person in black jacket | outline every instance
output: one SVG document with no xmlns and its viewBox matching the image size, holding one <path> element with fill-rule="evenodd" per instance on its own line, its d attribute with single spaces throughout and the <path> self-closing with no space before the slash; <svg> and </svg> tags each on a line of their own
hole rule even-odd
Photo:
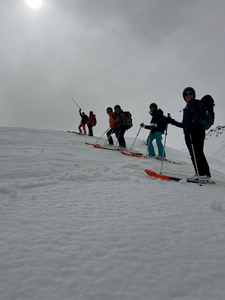
<svg viewBox="0 0 225 300">
<path fill-rule="evenodd" d="M 190 154 L 193 165 L 195 170 L 195 175 L 191 178 L 194 179 L 209 180 L 211 176 L 209 167 L 208 163 L 204 154 L 205 127 L 202 121 L 202 108 L 203 110 L 202 102 L 196 99 L 196 95 L 195 90 L 191 87 L 186 87 L 183 92 L 183 97 L 187 104 L 183 111 L 183 118 L 182 123 L 178 122 L 171 118 L 168 118 L 167 121 L 168 125 L 170 123 L 178 127 L 183 128 L 185 140 L 188 149 Z"/>
<path fill-rule="evenodd" d="M 78 128 L 80 133 L 82 133 L 82 129 L 81 131 L 82 127 L 85 135 L 86 135 L 86 130 L 85 126 L 87 123 L 88 116 L 83 112 L 81 114 L 81 109 L 79 109 L 79 113 L 81 117 L 81 122 Z"/>
<path fill-rule="evenodd" d="M 126 143 L 124 138 L 125 130 L 126 132 L 127 119 L 123 111 L 120 106 L 121 105 L 115 105 L 114 110 L 115 125 L 114 128 L 115 128 L 114 131 L 119 143 L 119 146 L 121 150 L 125 150 L 126 148 Z"/>
<path fill-rule="evenodd" d="M 150 156 L 156 156 L 154 148 L 152 143 L 155 138 L 158 149 L 158 157 L 166 157 L 166 155 L 162 142 L 162 135 L 164 132 L 165 123 L 162 109 L 158 109 L 158 108 L 157 104 L 153 103 L 149 105 L 150 110 L 149 114 L 150 113 L 152 117 L 150 124 L 151 125 L 146 125 L 143 123 L 140 124 L 140 126 L 150 130 L 150 133 L 147 140 L 148 150 L 149 157 Z"/>
</svg>

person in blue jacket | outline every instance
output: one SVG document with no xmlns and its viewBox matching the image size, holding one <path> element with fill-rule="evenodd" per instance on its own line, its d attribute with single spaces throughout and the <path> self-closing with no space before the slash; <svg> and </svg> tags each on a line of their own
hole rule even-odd
<svg viewBox="0 0 225 300">
<path fill-rule="evenodd" d="M 159 110 L 158 107 L 156 103 L 151 103 L 149 107 L 150 109 L 149 113 L 152 117 L 150 124 L 151 125 L 146 125 L 143 123 L 140 124 L 140 126 L 146 129 L 150 130 L 150 133 L 147 140 L 148 152 L 149 156 L 156 156 L 154 148 L 152 143 L 155 138 L 158 150 L 158 157 L 166 157 L 166 155 L 162 142 L 162 135 L 164 132 L 165 123 L 164 119 L 163 112 L 160 108 Z"/>
<path fill-rule="evenodd" d="M 167 118 L 167 122 L 178 127 L 183 128 L 185 140 L 188 149 L 190 154 L 193 165 L 195 170 L 195 174 L 192 179 L 210 180 L 211 175 L 208 163 L 204 154 L 205 127 L 202 121 L 202 108 L 203 110 L 202 102 L 196 99 L 196 95 L 195 90 L 191 87 L 186 87 L 183 92 L 183 97 L 186 102 L 186 106 L 183 110 L 183 119 L 181 123 L 176 121 L 171 118 Z"/>
</svg>

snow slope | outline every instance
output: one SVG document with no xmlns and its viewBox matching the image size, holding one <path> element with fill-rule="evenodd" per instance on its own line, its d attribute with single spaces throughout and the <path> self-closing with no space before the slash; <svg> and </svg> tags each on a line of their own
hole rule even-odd
<svg viewBox="0 0 225 300">
<path fill-rule="evenodd" d="M 158 161 L 124 156 L 118 152 L 96 149 L 84 142 L 96 142 L 95 138 L 55 131 L 12 128 L 0 128 L 0 163 L 1 169 L 0 180 L 0 290 L 1 300 L 30 300 L 34 299 L 59 300 L 86 300 L 90 299 L 97 300 L 137 300 L 168 300 L 172 299 L 187 300 L 223 300 L 225 293 L 225 240 L 224 236 L 225 218 L 224 203 L 225 163 L 213 158 L 209 160 L 214 179 L 220 180 L 222 184 L 212 185 L 184 184 L 154 180 L 144 173 L 145 167 L 159 172 L 161 165 Z M 187 154 L 166 147 L 167 156 L 183 162 L 180 166 L 164 162 L 163 173 L 192 174 L 193 170 Z M 146 151 L 140 139 L 135 145 L 136 150 Z M 127 137 L 128 144 L 132 145 L 133 139 Z"/>
</svg>

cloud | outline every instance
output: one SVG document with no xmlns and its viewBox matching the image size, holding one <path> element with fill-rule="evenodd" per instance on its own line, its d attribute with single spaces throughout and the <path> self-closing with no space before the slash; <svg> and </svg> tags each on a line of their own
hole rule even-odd
<svg viewBox="0 0 225 300">
<path fill-rule="evenodd" d="M 79 125 L 80 119 L 71 97 L 75 97 L 84 111 L 94 110 L 98 118 L 98 125 L 95 129 L 98 135 L 106 127 L 108 121 L 105 108 L 119 103 L 126 110 L 131 110 L 135 125 L 130 134 L 135 136 L 140 122 L 149 122 L 148 107 L 151 102 L 157 102 L 165 113 L 169 112 L 180 121 L 182 117 L 179 111 L 185 106 L 181 95 L 183 88 L 190 85 L 195 87 L 199 98 L 209 92 L 215 99 L 218 109 L 215 120 L 222 125 L 224 103 L 223 98 L 224 58 L 224 20 L 223 13 L 225 6 L 224 1 L 193 0 L 189 1 L 167 0 L 138 1 L 130 0 L 61 0 L 57 1 L 49 0 L 44 1 L 40 9 L 34 11 L 28 8 L 24 1 L 18 0 L 14 7 L 11 1 L 0 3 L 1 25 L 0 29 L 1 47 L 0 51 L 1 65 L 0 75 L 1 83 L 0 97 L 1 109 L 0 114 L 1 126 L 10 126 L 57 129 L 66 130 Z M 177 139 L 173 137 L 173 129 L 171 129 L 171 143 L 175 144 Z M 183 140 L 181 130 L 179 140 Z"/>
</svg>

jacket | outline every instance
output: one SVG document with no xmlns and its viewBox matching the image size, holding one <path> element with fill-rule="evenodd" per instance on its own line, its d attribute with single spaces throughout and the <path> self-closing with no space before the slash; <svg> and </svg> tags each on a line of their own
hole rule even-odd
<svg viewBox="0 0 225 300">
<path fill-rule="evenodd" d="M 87 124 L 88 116 L 86 115 L 82 115 L 80 111 L 79 111 L 81 118 L 81 123 L 83 124 Z"/>
<path fill-rule="evenodd" d="M 190 132 L 190 130 L 198 129 L 203 130 L 205 130 L 205 127 L 203 123 L 202 122 L 202 108 L 203 110 L 202 102 L 198 100 L 194 99 L 187 103 L 187 104 L 183 111 L 183 116 L 182 123 L 178 122 L 174 120 L 171 123 L 171 124 L 181 128 L 183 128 L 184 134 L 186 134 Z"/>
<path fill-rule="evenodd" d="M 87 125 L 90 125 L 95 126 L 97 124 L 96 115 L 95 114 L 91 114 L 88 118 L 87 123 Z"/>
<path fill-rule="evenodd" d="M 113 112 L 109 114 L 109 124 L 112 129 L 115 125 L 115 122 L 114 113 Z"/>
<path fill-rule="evenodd" d="M 120 127 L 126 128 L 127 124 L 127 120 L 126 116 L 122 110 L 121 109 L 119 113 L 114 113 L 115 124 L 116 128 L 122 128 Z"/>
<path fill-rule="evenodd" d="M 164 117 L 163 115 L 163 111 L 161 109 L 157 109 L 152 118 L 150 123 L 152 124 L 156 124 L 157 126 L 155 127 L 147 125 L 145 127 L 146 129 L 150 129 L 152 133 L 156 132 L 160 132 L 164 133 L 165 125 Z"/>
</svg>

